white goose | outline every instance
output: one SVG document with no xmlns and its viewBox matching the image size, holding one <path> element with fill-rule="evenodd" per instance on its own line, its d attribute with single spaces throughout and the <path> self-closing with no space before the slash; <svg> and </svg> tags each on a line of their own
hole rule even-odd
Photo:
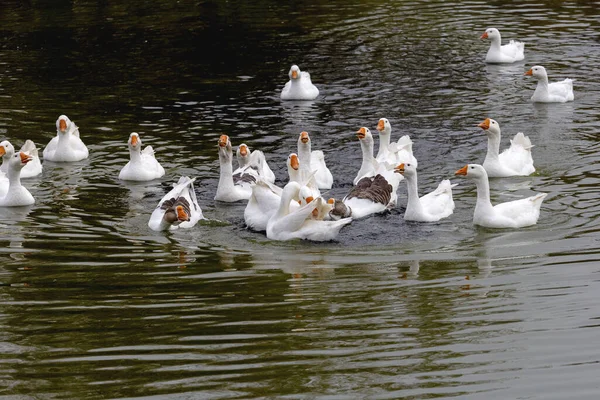
<svg viewBox="0 0 600 400">
<path fill-rule="evenodd" d="M 317 87 L 313 85 L 309 73 L 301 71 L 297 65 L 292 65 L 288 73 L 290 80 L 285 85 L 281 93 L 281 100 L 313 100 L 317 98 L 319 94 L 319 91 Z"/>
<path fill-rule="evenodd" d="M 311 140 L 309 134 L 303 130 L 300 135 L 298 141 L 298 155 L 301 169 L 304 175 L 310 175 L 314 170 L 315 174 L 314 178 L 319 189 L 331 189 L 333 182 L 333 177 L 330 171 L 326 165 L 323 152 L 319 150 L 311 151 Z"/>
<path fill-rule="evenodd" d="M 256 175 L 249 172 L 241 175 L 238 180 L 234 183 L 232 161 L 233 155 L 231 142 L 227 135 L 221 135 L 218 142 L 218 148 L 220 167 L 220 176 L 216 194 L 214 199 L 218 201 L 229 202 L 234 202 L 249 199 L 252 193 L 252 184 L 256 182 Z"/>
<path fill-rule="evenodd" d="M 397 202 L 397 189 L 403 176 L 392 171 L 381 168 L 374 176 L 367 177 L 363 177 L 341 201 L 350 209 L 352 219 L 359 219 L 374 214 L 383 212 L 395 206 Z"/>
<path fill-rule="evenodd" d="M 130 160 L 121 170 L 119 174 L 119 179 L 133 181 L 150 181 L 161 177 L 165 174 L 165 170 L 156 159 L 154 153 L 152 146 L 146 146 L 142 151 L 142 141 L 137 132 L 132 132 L 128 140 L 128 147 L 130 156 Z"/>
<path fill-rule="evenodd" d="M 468 164 L 454 173 L 457 175 L 465 176 L 475 181 L 477 188 L 477 200 L 473 220 L 473 224 L 492 228 L 518 228 L 536 224 L 540 214 L 541 204 L 548 193 L 540 193 L 530 197 L 513 201 L 498 204 L 493 206 L 490 200 L 489 183 L 487 174 L 483 166 L 476 164 Z"/>
<path fill-rule="evenodd" d="M 320 208 L 324 200 L 320 197 L 316 198 L 305 205 L 293 211 L 290 210 L 290 204 L 293 200 L 300 201 L 299 195 L 301 187 L 297 182 L 290 182 L 284 187 L 279 206 L 276 211 L 269 220 L 267 225 L 266 234 L 269 239 L 282 241 L 296 239 L 303 239 L 315 241 L 328 241 L 336 238 L 341 228 L 351 222 L 352 218 L 346 218 L 335 221 L 330 221 L 312 220 L 311 216 L 315 208 Z"/>
<path fill-rule="evenodd" d="M 265 231 L 269 220 L 279 206 L 281 199 L 282 189 L 261 178 L 259 178 L 253 186 L 251 195 L 244 211 L 244 220 L 247 227 L 256 231 Z"/>
<path fill-rule="evenodd" d="M 45 160 L 57 162 L 70 162 L 79 161 L 85 159 L 89 156 L 89 151 L 79 136 L 79 129 L 66 115 L 60 115 L 56 122 L 57 134 L 47 145 L 43 151 L 43 156 Z"/>
<path fill-rule="evenodd" d="M 373 151 L 374 143 L 372 135 L 369 129 L 365 127 L 361 127 L 356 133 L 361 145 L 362 155 L 362 161 L 361 166 L 356 176 L 353 181 L 353 185 L 357 185 L 360 180 L 365 177 L 372 177 L 379 168 L 380 164 L 373 155 Z"/>
<path fill-rule="evenodd" d="M 517 133 L 511 141 L 511 146 L 501 153 L 499 152 L 501 137 L 501 132 L 499 124 L 493 119 L 488 118 L 478 125 L 478 126 L 484 130 L 488 138 L 488 147 L 486 156 L 483 165 L 489 177 L 527 176 L 535 171 L 531 151 L 532 145 L 530 139 L 521 132 Z"/>
<path fill-rule="evenodd" d="M 437 189 L 423 196 L 419 197 L 418 193 L 417 170 L 413 164 L 407 163 L 403 163 L 396 167 L 396 171 L 403 175 L 407 183 L 408 194 L 407 192 L 408 201 L 404 216 L 405 220 L 424 222 L 434 222 L 447 217 L 451 215 L 455 207 L 452 194 L 452 188 L 458 184 L 451 184 L 449 180 L 442 180 Z"/>
<path fill-rule="evenodd" d="M 537 86 L 531 98 L 532 102 L 555 103 L 562 103 L 574 100 L 573 85 L 573 80 L 568 78 L 558 82 L 549 83 L 546 69 L 542 66 L 533 66 L 523 75 L 531 76 L 538 81 Z"/>
<path fill-rule="evenodd" d="M 153 212 L 147 225 L 153 230 L 160 231 L 169 229 L 174 230 L 180 228 L 190 228 L 196 225 L 199 220 L 204 219 L 202 211 L 197 201 L 193 183 L 195 178 L 191 179 L 186 176 L 182 176 L 170 191 L 162 198 Z"/>
<path fill-rule="evenodd" d="M 519 41 L 511 40 L 507 45 L 501 45 L 501 36 L 499 30 L 495 28 L 489 28 L 481 35 L 480 39 L 490 39 L 491 41 L 490 47 L 487 53 L 485 61 L 488 63 L 511 63 L 525 59 L 524 58 L 524 43 Z"/>
<path fill-rule="evenodd" d="M 250 151 L 249 147 L 244 142 L 237 147 L 236 156 L 238 163 L 238 168 L 233 173 L 235 182 L 236 178 L 235 175 L 242 175 L 244 172 L 253 173 L 252 171 L 246 171 L 246 168 L 251 168 L 255 171 L 257 176 L 261 176 L 265 180 L 271 183 L 275 183 L 275 176 L 270 168 L 262 151 L 258 150 Z"/>
<path fill-rule="evenodd" d="M 31 157 L 31 161 L 26 164 L 21 171 L 21 178 L 28 178 L 37 176 L 42 173 L 42 165 L 38 155 L 38 151 L 34 143 L 30 140 L 27 139 L 19 151 L 26 153 Z M 6 174 L 8 171 L 8 165 L 10 160 L 16 152 L 12 144 L 7 140 L 4 141 L 0 142 L 0 156 L 2 156 L 2 164 L 0 167 L 0 171 Z"/>
<path fill-rule="evenodd" d="M 319 197 L 321 194 L 319 189 L 315 181 L 314 176 L 314 170 L 312 173 L 305 169 L 301 169 L 300 166 L 299 156 L 295 153 L 291 153 L 288 157 L 286 164 L 289 178 L 289 181 L 297 182 L 302 186 L 306 186 L 311 190 L 311 194 L 313 198 Z"/>
<path fill-rule="evenodd" d="M 27 163 L 31 161 L 31 157 L 27 154 L 23 152 L 19 152 L 14 154 L 11 158 L 7 174 L 8 180 L 9 181 L 8 188 L 5 195 L 0 198 L 0 207 L 10 207 L 31 205 L 35 203 L 35 199 L 27 189 L 21 185 L 20 176 L 21 170 Z"/>
<path fill-rule="evenodd" d="M 417 166 L 417 161 L 413 154 L 412 147 L 413 142 L 408 134 L 403 136 L 396 142 L 391 142 L 391 124 L 387 118 L 382 118 L 378 121 L 377 128 L 380 138 L 378 154 L 376 155 L 376 160 L 381 163 L 386 163 L 393 168 L 400 163 L 411 163 Z"/>
</svg>

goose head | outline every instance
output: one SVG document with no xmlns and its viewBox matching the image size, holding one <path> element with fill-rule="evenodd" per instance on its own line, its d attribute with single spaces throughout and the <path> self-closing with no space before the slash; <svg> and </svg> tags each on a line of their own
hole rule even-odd
<svg viewBox="0 0 600 400">
<path fill-rule="evenodd" d="M 169 224 L 178 225 L 182 222 L 190 221 L 190 215 L 186 212 L 185 207 L 181 205 L 176 206 L 167 208 L 163 216 L 163 220 Z"/>
<path fill-rule="evenodd" d="M 236 152 L 236 157 L 240 168 L 246 166 L 250 161 L 250 155 L 251 155 L 250 151 L 248 147 L 245 143 L 243 143 L 238 146 L 238 148 Z"/>
<path fill-rule="evenodd" d="M 307 145 L 305 144 L 310 144 L 310 137 L 308 133 L 309 132 L 304 131 L 302 133 L 301 131 L 298 141 L 298 145 L 302 144 Z"/>
<path fill-rule="evenodd" d="M 59 116 L 56 122 L 57 133 L 62 134 L 69 132 L 71 125 L 71 121 L 66 115 L 62 115 L 60 116 Z"/>
<path fill-rule="evenodd" d="M 391 125 L 388 119 L 386 118 L 380 118 L 377 125 L 377 130 L 382 134 L 390 134 L 391 132 Z"/>
<path fill-rule="evenodd" d="M 395 167 L 394 172 L 399 173 L 404 176 L 408 178 L 415 176 L 417 172 L 416 171 L 416 167 L 414 164 L 410 163 L 402 163 Z"/>
<path fill-rule="evenodd" d="M 24 152 L 18 152 L 12 156 L 9 165 L 12 170 L 21 170 L 28 162 L 32 160 L 32 157 L 28 154 Z"/>
<path fill-rule="evenodd" d="M 301 73 L 300 68 L 296 65 L 292 65 L 292 66 L 289 71 L 289 78 L 292 80 L 298 79 L 301 75 Z"/>
<path fill-rule="evenodd" d="M 300 165 L 298 155 L 295 153 L 291 153 L 288 157 L 287 161 L 287 165 L 288 173 L 290 181 L 297 181 L 299 178 L 299 169 Z"/>
<path fill-rule="evenodd" d="M 373 142 L 373 138 L 371 133 L 369 129 L 365 127 L 361 127 L 356 133 L 361 143 L 372 144 Z"/>
<path fill-rule="evenodd" d="M 138 133 L 134 132 L 133 131 L 130 135 L 128 142 L 128 147 L 129 145 L 130 150 L 140 150 L 142 146 L 141 138 L 140 137 Z"/>
<path fill-rule="evenodd" d="M 487 174 L 485 170 L 482 165 L 476 164 L 468 164 L 463 167 L 455 172 L 455 175 L 462 176 L 466 176 L 467 178 L 476 179 L 487 178 Z"/>
<path fill-rule="evenodd" d="M 495 40 L 501 40 L 501 36 L 499 30 L 495 28 L 488 28 L 480 37 L 480 39 L 489 39 L 494 41 Z"/>
<path fill-rule="evenodd" d="M 497 137 L 499 136 L 501 132 L 500 127 L 498 122 L 492 119 L 488 118 L 486 118 L 482 123 L 478 124 L 478 128 L 479 127 L 485 131 L 486 135 L 493 137 Z"/>
<path fill-rule="evenodd" d="M 227 162 L 231 163 L 232 159 L 232 146 L 228 135 L 223 134 L 219 137 L 218 146 L 219 153 L 219 157 L 222 162 Z"/>
<path fill-rule="evenodd" d="M 352 209 L 340 200 L 335 199 L 331 198 L 327 202 L 333 207 L 329 212 L 329 218 L 333 220 L 339 220 L 343 218 L 347 218 L 352 216 Z"/>
<path fill-rule="evenodd" d="M 5 141 L 0 142 L 0 155 L 3 159 L 8 161 L 14 154 L 15 151 L 13 146 L 9 141 L 5 140 Z"/>
<path fill-rule="evenodd" d="M 536 79 L 538 80 L 542 79 L 546 79 L 547 81 L 547 73 L 545 67 L 541 66 L 533 66 L 523 75 L 527 76 L 531 76 Z"/>
</svg>

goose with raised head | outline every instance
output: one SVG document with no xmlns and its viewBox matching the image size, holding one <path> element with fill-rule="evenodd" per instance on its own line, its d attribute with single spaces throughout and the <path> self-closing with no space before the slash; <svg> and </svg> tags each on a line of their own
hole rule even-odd
<svg viewBox="0 0 600 400">
<path fill-rule="evenodd" d="M 480 37 L 480 39 L 489 39 L 491 42 L 490 47 L 486 55 L 485 62 L 490 63 L 513 63 L 524 59 L 524 43 L 519 41 L 510 40 L 508 44 L 502 45 L 501 42 L 501 36 L 499 30 L 495 28 L 488 28 Z"/>
<path fill-rule="evenodd" d="M 396 167 L 396 171 L 403 175 L 407 184 L 407 204 L 404 216 L 404 220 L 423 222 L 434 222 L 447 217 L 451 215 L 455 207 L 452 194 L 452 189 L 457 184 L 451 184 L 450 180 L 442 180 L 435 190 L 419 198 L 418 189 L 417 169 L 412 163 L 403 163 Z"/>
<path fill-rule="evenodd" d="M 319 94 L 318 88 L 312 84 L 311 78 L 309 73 L 305 71 L 301 71 L 297 65 L 292 65 L 288 74 L 290 80 L 285 85 L 281 93 L 281 100 L 313 100 L 317 98 Z"/>
<path fill-rule="evenodd" d="M 558 82 L 549 83 L 547 72 L 545 67 L 537 65 L 529 69 L 524 75 L 527 76 L 531 76 L 537 80 L 537 86 L 531 98 L 532 102 L 555 103 L 562 103 L 574 100 L 573 85 L 573 80 L 568 78 Z"/>
<path fill-rule="evenodd" d="M 0 199 L 0 207 L 14 207 L 31 205 L 35 203 L 35 199 L 34 198 L 27 188 L 21 185 L 20 177 L 21 171 L 27 163 L 31 161 L 31 156 L 23 152 L 17 152 L 10 159 L 7 173 L 8 183 L 8 187 L 5 194 Z"/>
<path fill-rule="evenodd" d="M 147 225 L 154 231 L 173 230 L 180 228 L 190 228 L 196 225 L 199 220 L 204 219 L 202 211 L 197 201 L 193 183 L 195 178 L 192 179 L 186 176 L 182 176 L 169 192 L 162 198 L 153 212 Z"/>
<path fill-rule="evenodd" d="M 521 132 L 517 133 L 511 141 L 511 146 L 500 153 L 501 130 L 497 121 L 487 118 L 477 126 L 484 130 L 488 139 L 488 147 L 486 156 L 483 165 L 489 177 L 527 176 L 535 171 L 531 151 L 532 145 L 530 139 Z"/>
<path fill-rule="evenodd" d="M 119 179 L 133 181 L 148 181 L 160 178 L 165 174 L 165 170 L 155 158 L 155 153 L 152 146 L 148 145 L 142 151 L 142 142 L 138 133 L 134 132 L 130 134 L 128 141 L 128 148 L 130 157 L 130 161 L 122 168 L 119 174 Z"/>
<path fill-rule="evenodd" d="M 335 221 L 328 221 L 316 220 L 310 219 L 315 208 L 321 209 L 323 200 L 320 196 L 295 210 L 290 210 L 290 203 L 294 200 L 299 202 L 300 196 L 301 185 L 296 182 L 289 182 L 283 189 L 279 206 L 275 212 L 268 221 L 266 233 L 269 239 L 282 241 L 296 239 L 302 239 L 316 241 L 328 241 L 336 238 L 341 228 L 351 222 L 352 218 L 346 218 Z"/>
<path fill-rule="evenodd" d="M 473 224 L 493 228 L 517 228 L 524 227 L 536 224 L 540 215 L 541 205 L 548 193 L 539 193 L 533 196 L 527 198 L 501 203 L 496 205 L 492 205 L 490 198 L 489 182 L 487 174 L 482 165 L 476 164 L 469 164 L 456 171 L 455 175 L 465 176 L 475 182 L 477 189 L 477 199 L 473 219 Z"/>
<path fill-rule="evenodd" d="M 373 155 L 374 140 L 369 129 L 365 127 L 361 127 L 356 133 L 360 143 L 362 152 L 362 159 L 361 166 L 356 176 L 353 181 L 354 186 L 363 178 L 368 177 L 372 177 L 375 175 L 375 171 L 379 169 L 380 164 Z"/>
<path fill-rule="evenodd" d="M 69 119 L 66 115 L 60 115 L 56 122 L 57 136 L 51 139 L 43 151 L 44 160 L 56 162 L 73 162 L 85 159 L 89 156 L 89 152 L 86 146 L 80 138 L 79 129 L 74 122 Z"/>
<path fill-rule="evenodd" d="M 42 165 L 38 154 L 38 150 L 33 141 L 27 139 L 19 151 L 29 155 L 32 159 L 21 169 L 21 178 L 28 178 L 37 176 L 42 173 Z M 15 152 L 14 146 L 7 140 L 0 142 L 0 156 L 2 156 L 2 164 L 0 167 L 0 171 L 6 174 L 8 171 L 8 166 L 11 158 L 14 156 Z"/>
<path fill-rule="evenodd" d="M 229 202 L 234 202 L 249 199 L 252 193 L 252 186 L 256 181 L 256 175 L 250 172 L 244 173 L 240 175 L 238 180 L 234 182 L 232 162 L 233 157 L 232 146 L 228 135 L 221 135 L 218 142 L 218 150 L 220 166 L 220 177 L 216 193 L 214 199 L 218 201 Z"/>
<path fill-rule="evenodd" d="M 286 164 L 289 178 L 289 181 L 298 182 L 302 186 L 307 186 L 312 192 L 312 196 L 315 198 L 321 196 L 320 191 L 316 183 L 314 176 L 315 172 L 311 172 L 306 169 L 301 169 L 300 166 L 299 156 L 295 153 L 291 153 L 288 157 Z"/>
<path fill-rule="evenodd" d="M 319 189 L 331 189 L 333 182 L 333 177 L 325 162 L 324 153 L 319 150 L 311 150 L 311 140 L 307 131 L 302 131 L 298 139 L 298 154 L 302 175 L 305 176 L 314 172 L 314 177 L 316 184 Z"/>
</svg>

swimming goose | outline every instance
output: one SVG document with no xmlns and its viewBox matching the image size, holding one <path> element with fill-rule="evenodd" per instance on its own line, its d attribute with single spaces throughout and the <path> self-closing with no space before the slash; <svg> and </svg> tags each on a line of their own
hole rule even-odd
<svg viewBox="0 0 600 400">
<path fill-rule="evenodd" d="M 298 141 L 298 155 L 301 169 L 305 175 L 315 172 L 314 178 L 319 189 L 331 189 L 333 182 L 333 177 L 325 162 L 323 152 L 319 150 L 311 151 L 311 140 L 309 134 L 303 130 L 300 135 Z"/>
<path fill-rule="evenodd" d="M 403 163 L 396 167 L 396 171 L 403 175 L 407 183 L 408 194 L 407 192 L 408 201 L 404 216 L 405 220 L 424 222 L 434 222 L 447 217 L 452 214 L 455 207 L 452 195 L 452 188 L 457 184 L 451 184 L 449 180 L 442 180 L 437 189 L 423 196 L 419 197 L 418 193 L 417 170 L 413 164 L 407 163 Z"/>
<path fill-rule="evenodd" d="M 233 155 L 231 142 L 227 135 L 221 135 L 218 142 L 218 148 L 220 167 L 220 176 L 216 194 L 214 199 L 218 201 L 229 202 L 234 202 L 242 200 L 246 200 L 250 198 L 252 191 L 252 184 L 256 182 L 256 176 L 250 172 L 240 175 L 238 180 L 234 183 L 232 161 Z"/>
<path fill-rule="evenodd" d="M 537 86 L 531 98 L 532 102 L 556 103 L 555 102 L 561 103 L 574 100 L 573 85 L 573 80 L 568 78 L 558 82 L 549 83 L 546 69 L 542 66 L 533 66 L 523 75 L 531 76 L 538 81 Z"/>
<path fill-rule="evenodd" d="M 250 151 L 249 147 L 244 142 L 237 147 L 236 156 L 238 163 L 238 169 L 233 173 L 235 182 L 237 174 L 245 170 L 245 167 L 250 166 L 256 173 L 258 175 L 268 182 L 273 183 L 275 182 L 275 176 L 267 162 L 263 152 L 259 150 Z"/>
<path fill-rule="evenodd" d="M 279 206 L 276 211 L 269 220 L 267 225 L 266 234 L 269 239 L 282 241 L 294 239 L 301 239 L 317 241 L 328 241 L 336 238 L 341 228 L 351 222 L 352 218 L 346 218 L 335 221 L 330 221 L 312 220 L 311 216 L 315 208 L 321 208 L 323 200 L 321 197 L 314 199 L 307 204 L 294 211 L 290 210 L 290 204 L 292 200 L 299 201 L 299 197 L 301 185 L 296 182 L 289 182 L 283 189 Z"/>
<path fill-rule="evenodd" d="M 79 129 L 66 115 L 60 115 L 56 122 L 57 134 L 47 145 L 43 151 L 44 160 L 59 162 L 71 162 L 83 160 L 89 156 L 89 152 L 87 148 L 80 138 Z"/>
<path fill-rule="evenodd" d="M 29 155 L 32 159 L 21 169 L 21 178 L 27 178 L 34 177 L 42 173 L 42 165 L 38 155 L 38 151 L 34 143 L 30 140 L 26 140 L 20 150 L 20 151 Z M 9 162 L 15 153 L 15 150 L 12 144 L 7 140 L 0 142 L 0 156 L 2 156 L 2 164 L 0 167 L 0 171 L 6 174 L 8 171 Z"/>
<path fill-rule="evenodd" d="M 483 166 L 476 164 L 469 164 L 456 171 L 455 175 L 465 176 L 475 181 L 477 188 L 477 200 L 473 218 L 473 224 L 493 228 L 518 228 L 536 224 L 540 214 L 541 204 L 548 193 L 539 193 L 534 196 L 518 200 L 498 204 L 493 206 L 490 200 L 489 183 L 487 174 Z"/>
<path fill-rule="evenodd" d="M 361 178 L 358 182 L 344 198 L 342 201 L 350 210 L 353 219 L 357 219 L 365 217 L 369 215 L 382 212 L 395 206 L 397 201 L 397 196 L 396 192 L 400 181 L 402 180 L 402 176 L 391 171 L 380 169 L 376 175 L 368 177 Z"/>
<path fill-rule="evenodd" d="M 369 129 L 365 127 L 361 127 L 356 133 L 360 143 L 362 152 L 362 161 L 361 166 L 356 176 L 353 181 L 354 186 L 364 177 L 371 177 L 375 175 L 375 171 L 379 168 L 380 163 L 373 156 L 373 147 L 374 143 L 372 135 Z"/>
<path fill-rule="evenodd" d="M 319 94 L 319 90 L 312 83 L 310 73 L 301 71 L 297 65 L 292 65 L 288 73 L 290 80 L 285 85 L 281 93 L 281 100 L 315 100 Z"/>
<path fill-rule="evenodd" d="M 251 152 L 246 144 L 240 144 L 236 152 L 236 156 L 238 164 L 238 168 L 232 172 L 234 184 L 245 181 L 251 183 L 255 182 L 259 175 L 258 166 L 252 163 L 251 162 Z"/>
<path fill-rule="evenodd" d="M 314 177 L 315 171 L 311 172 L 305 169 L 300 169 L 300 163 L 298 155 L 295 153 L 291 153 L 288 157 L 287 162 L 287 166 L 289 181 L 297 182 L 302 186 L 307 186 L 312 192 L 313 198 L 319 197 L 321 194 Z"/>
<path fill-rule="evenodd" d="M 281 199 L 282 189 L 259 177 L 256 182 L 252 187 L 252 192 L 244 211 L 244 220 L 247 227 L 256 231 L 265 231 L 269 220 L 279 206 Z"/>
<path fill-rule="evenodd" d="M 511 146 L 499 154 L 501 135 L 500 125 L 493 119 L 487 118 L 477 126 L 483 129 L 488 138 L 488 150 L 483 165 L 489 177 L 527 176 L 535 171 L 531 151 L 532 145 L 530 139 L 521 132 L 517 133 L 511 141 Z"/>
<path fill-rule="evenodd" d="M 27 189 L 21 185 L 20 176 L 21 171 L 27 163 L 31 161 L 32 157 L 22 151 L 14 154 L 9 162 L 9 166 L 7 174 L 8 182 L 9 180 L 8 188 L 5 195 L 0 198 L 0 206 L 4 207 L 25 206 L 35 204 L 35 199 Z"/>
<path fill-rule="evenodd" d="M 142 142 L 138 133 L 132 132 L 128 140 L 128 145 L 130 160 L 121 170 L 119 174 L 119 179 L 133 181 L 148 181 L 160 178 L 165 174 L 165 170 L 156 159 L 154 153 L 152 146 L 146 146 L 142 151 Z"/>
<path fill-rule="evenodd" d="M 489 28 L 481 35 L 480 39 L 490 39 L 491 41 L 490 47 L 487 53 L 485 61 L 488 63 L 511 63 L 525 59 L 524 58 L 524 43 L 519 41 L 511 40 L 507 45 L 501 45 L 501 36 L 499 30 L 495 28 Z"/>
<path fill-rule="evenodd" d="M 391 130 L 391 124 L 387 118 L 380 118 L 376 128 L 379 132 L 379 147 L 376 159 L 379 162 L 387 162 L 395 166 L 397 162 L 397 155 L 390 150 Z"/>
<path fill-rule="evenodd" d="M 174 230 L 180 228 L 190 228 L 196 225 L 199 220 L 204 219 L 202 211 L 198 204 L 193 184 L 195 178 L 191 179 L 186 176 L 182 176 L 169 192 L 162 198 L 153 212 L 147 226 L 156 231 L 160 231 L 169 229 Z"/>
</svg>

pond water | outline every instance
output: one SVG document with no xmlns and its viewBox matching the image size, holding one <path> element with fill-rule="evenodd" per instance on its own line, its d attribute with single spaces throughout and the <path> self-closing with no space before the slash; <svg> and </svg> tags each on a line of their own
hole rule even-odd
<svg viewBox="0 0 600 400">
<path fill-rule="evenodd" d="M 407 1 L 294 2 L 84 1 L 1 2 L 0 13 L 0 135 L 18 146 L 30 138 L 42 149 L 55 134 L 55 119 L 64 113 L 77 123 L 91 156 L 85 161 L 68 164 L 45 162 L 42 176 L 24 181 L 36 199 L 35 206 L 0 211 L 0 398 L 336 399 L 513 398 L 598 398 L 600 291 L 599 119 L 600 5 L 597 1 Z M 244 203 L 224 204 L 213 201 L 219 174 L 217 139 L 226 132 L 235 146 L 243 142 L 265 152 L 280 185 L 287 180 L 285 161 L 302 130 L 311 133 L 313 148 L 322 149 L 335 181 L 329 195 L 339 198 L 348 193 L 362 156 L 355 133 L 361 125 L 373 129 L 381 116 L 390 119 L 393 139 L 407 133 L 413 138 L 421 192 L 432 190 L 443 177 L 453 179 L 456 208 L 452 217 L 434 224 L 405 223 L 406 186 L 400 184 L 398 207 L 388 213 L 352 222 L 333 243 L 274 242 L 244 228 Z M 532 139 L 536 173 L 528 177 L 491 180 L 492 201 L 499 202 L 547 192 L 538 225 L 517 230 L 493 230 L 472 226 L 475 185 L 453 173 L 467 163 L 482 163 L 487 141 L 477 125 L 488 117 L 498 120 L 504 133 L 501 148 L 520 130 Z M 197 196 L 207 220 L 191 230 L 157 233 L 146 227 L 152 208 L 180 175 L 197 176 Z M 134 130 L 151 146 L 168 173 L 158 181 L 133 184 L 117 180 L 120 168 L 128 161 L 127 138 Z M 529 100 L 536 84 L 522 73 L 537 63 L 546 67 L 551 80 L 575 78 L 575 102 L 563 104 L 533 104 Z M 478 37 L 492 25 L 503 33 L 503 41 L 516 38 L 526 43 L 526 60 L 510 65 L 487 65 L 483 62 L 489 43 Z M 310 72 L 321 93 L 315 102 L 281 102 L 278 96 L 293 63 Z"/>
</svg>

